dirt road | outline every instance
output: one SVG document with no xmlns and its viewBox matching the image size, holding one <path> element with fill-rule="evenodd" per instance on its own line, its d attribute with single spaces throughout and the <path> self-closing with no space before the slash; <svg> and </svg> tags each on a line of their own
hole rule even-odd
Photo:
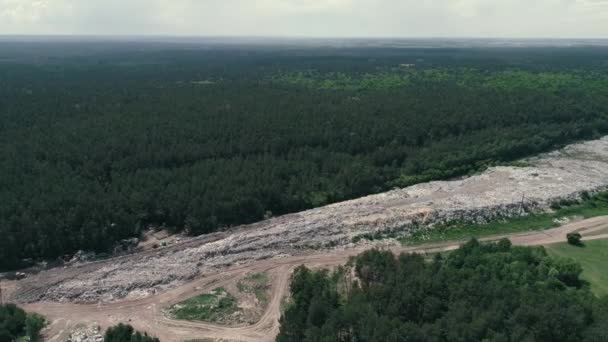
<svg viewBox="0 0 608 342">
<path fill-rule="evenodd" d="M 159 337 L 163 341 L 180 341 L 205 338 L 240 341 L 272 341 L 278 332 L 281 300 L 287 292 L 291 271 L 296 267 L 303 264 L 312 267 L 329 267 L 345 263 L 349 258 L 362 252 L 363 248 L 330 251 L 291 257 L 275 258 L 253 262 L 247 265 L 230 268 L 204 277 L 169 291 L 142 299 L 90 305 L 67 304 L 43 302 L 25 305 L 25 309 L 45 315 L 52 322 L 45 331 L 48 341 L 62 341 L 77 324 L 97 324 L 104 328 L 122 322 L 128 322 L 137 329 Z M 166 317 L 163 313 L 164 308 L 200 293 L 237 281 L 250 272 L 267 272 L 272 280 L 270 301 L 266 311 L 259 321 L 252 325 L 227 327 L 204 323 L 173 320 Z M 480 240 L 496 240 L 504 237 L 508 238 L 516 245 L 545 245 L 566 241 L 566 233 L 579 231 L 586 240 L 608 238 L 608 234 L 602 232 L 608 228 L 608 215 L 570 223 L 550 230 L 500 235 Z M 456 249 L 464 241 L 452 241 L 443 243 L 414 246 L 410 247 L 396 246 L 389 248 L 396 253 L 410 252 L 427 253 Z"/>
</svg>

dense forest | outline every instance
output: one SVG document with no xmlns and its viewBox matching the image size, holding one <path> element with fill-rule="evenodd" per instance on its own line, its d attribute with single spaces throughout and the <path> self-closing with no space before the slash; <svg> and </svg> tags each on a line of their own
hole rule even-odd
<svg viewBox="0 0 608 342">
<path fill-rule="evenodd" d="M 592 294 L 586 282 L 580 279 L 581 267 L 572 261 L 550 259 L 543 248 L 513 247 L 507 239 L 496 243 L 483 245 L 474 239 L 447 256 L 436 255 L 429 261 L 421 255 L 401 255 L 397 257 L 390 252 L 375 250 L 368 251 L 356 257 L 350 264 L 331 273 L 326 270 L 312 271 L 304 267 L 298 268 L 292 277 L 290 301 L 282 318 L 278 342 L 301 341 L 489 341 L 608 341 L 608 296 L 600 299 Z M 354 280 L 349 271 L 354 268 Z"/>
<path fill-rule="evenodd" d="M 118 240 L 139 235 L 151 225 L 199 235 L 228 227 L 429 180 L 465 175 L 491 165 L 542 152 L 576 140 L 596 138 L 608 132 L 608 48 L 592 47 L 548 48 L 443 48 L 439 49 L 393 48 L 283 48 L 243 46 L 204 47 L 174 44 L 31 43 L 3 42 L 0 46 L 0 264 L 0 270 L 26 266 L 28 262 L 72 254 L 78 250 L 109 251 Z"/>
</svg>

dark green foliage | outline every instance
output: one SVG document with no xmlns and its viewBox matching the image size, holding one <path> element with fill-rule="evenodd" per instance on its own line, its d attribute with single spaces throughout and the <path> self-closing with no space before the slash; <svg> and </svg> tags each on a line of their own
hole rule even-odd
<svg viewBox="0 0 608 342">
<path fill-rule="evenodd" d="M 30 341 L 35 342 L 39 339 L 40 332 L 44 327 L 46 322 L 44 317 L 36 313 L 32 313 L 27 315 L 25 322 L 25 330 L 27 335 L 30 339 Z"/>
<path fill-rule="evenodd" d="M 582 244 L 582 240 L 581 242 L 582 236 L 580 233 L 574 232 L 572 233 L 568 233 L 567 236 L 567 242 L 572 245 L 579 246 L 583 245 Z"/>
<path fill-rule="evenodd" d="M 149 337 L 146 333 L 142 334 L 140 331 L 135 331 L 132 326 L 127 324 L 119 323 L 117 326 L 111 327 L 107 329 L 104 338 L 104 342 L 159 342 L 159 339 L 154 337 Z"/>
<path fill-rule="evenodd" d="M 463 50 L 427 49 L 318 49 L 285 51 L 262 48 L 204 49 L 143 45 L 133 47 L 89 44 L 63 46 L 4 43 L 0 48 L 0 245 L 0 269 L 21 267 L 23 258 L 49 259 L 82 250 L 109 251 L 117 240 L 140 235 L 150 224 L 197 235 L 262 219 L 269 213 L 280 215 L 414 183 L 466 174 L 500 162 L 542 152 L 576 140 L 593 138 L 608 133 L 605 48 Z M 275 76 L 310 74 L 328 86 L 304 86 Z M 399 64 L 415 63 L 414 77 L 405 78 Z"/>
<path fill-rule="evenodd" d="M 608 327 L 608 296 L 603 296 L 600 300 L 595 302 L 593 308 L 595 321 L 593 323 L 585 333 L 585 340 L 595 342 L 605 341 L 608 339 L 607 335 Z"/>
<path fill-rule="evenodd" d="M 0 306 L 0 342 L 8 342 L 12 341 L 18 337 L 25 335 L 25 323 L 27 315 L 26 315 L 25 311 L 13 304 L 5 304 Z"/>
<path fill-rule="evenodd" d="M 281 319 L 281 328 L 277 341 L 545 341 L 603 341 L 608 338 L 607 301 L 591 294 L 586 283 L 579 278 L 582 269 L 577 264 L 550 259 L 543 248 L 512 247 L 508 240 L 486 245 L 473 240 L 447 256 L 436 255 L 431 262 L 418 255 L 402 255 L 397 258 L 390 252 L 374 250 L 363 253 L 354 259 L 354 268 L 357 279 L 348 292 L 341 292 L 336 289 L 340 278 L 325 271 L 312 271 L 300 266 L 294 273 L 291 288 L 293 299 Z"/>
<path fill-rule="evenodd" d="M 35 313 L 27 314 L 24 310 L 13 304 L 5 304 L 0 306 L 0 342 L 12 342 L 19 338 L 27 335 L 33 342 L 38 341 L 40 331 L 41 331 L 45 323 L 45 317 Z"/>
</svg>

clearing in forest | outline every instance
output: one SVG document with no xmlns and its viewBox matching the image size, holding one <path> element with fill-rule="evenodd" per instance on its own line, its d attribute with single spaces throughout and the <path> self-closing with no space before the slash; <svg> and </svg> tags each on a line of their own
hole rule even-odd
<svg viewBox="0 0 608 342">
<path fill-rule="evenodd" d="M 258 320 L 266 309 L 269 301 L 270 280 L 266 273 L 254 273 L 252 272 L 236 282 L 225 286 L 216 288 L 211 291 L 200 294 L 170 307 L 167 312 L 168 316 L 175 319 L 206 322 L 224 325 L 240 325 L 244 323 L 252 324 Z"/>
</svg>

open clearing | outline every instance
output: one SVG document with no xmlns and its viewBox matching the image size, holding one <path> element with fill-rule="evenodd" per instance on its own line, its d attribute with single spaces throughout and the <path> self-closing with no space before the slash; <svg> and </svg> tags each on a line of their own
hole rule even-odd
<svg viewBox="0 0 608 342">
<path fill-rule="evenodd" d="M 235 282 L 229 284 L 225 287 L 219 287 L 176 304 L 166 310 L 167 317 L 182 320 L 199 321 L 231 326 L 238 326 L 255 323 L 260 319 L 266 309 L 269 300 L 270 280 L 267 274 L 263 272 L 252 272 Z"/>
<path fill-rule="evenodd" d="M 222 287 L 220 287 L 186 300 L 171 307 L 168 313 L 170 317 L 181 320 L 202 321 L 217 323 L 223 323 L 223 319 L 239 312 L 236 298 Z"/>
<path fill-rule="evenodd" d="M 608 238 L 599 240 L 583 241 L 584 245 L 580 247 L 570 245 L 566 243 L 553 244 L 545 247 L 551 256 L 556 257 L 571 258 L 580 263 L 583 268 L 582 278 L 590 282 L 592 290 L 599 296 L 608 295 Z M 586 234 L 585 237 L 606 236 L 608 232 L 608 229 L 604 229 L 597 232 L 606 232 L 600 235 L 592 233 Z"/>
</svg>

